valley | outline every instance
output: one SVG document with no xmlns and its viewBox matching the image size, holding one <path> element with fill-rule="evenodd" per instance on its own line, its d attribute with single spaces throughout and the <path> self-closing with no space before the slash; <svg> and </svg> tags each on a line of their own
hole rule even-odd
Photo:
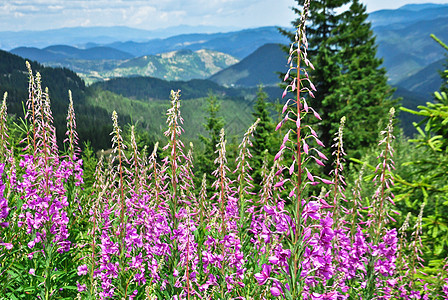
<svg viewBox="0 0 448 300">
<path fill-rule="evenodd" d="M 111 114 L 111 107 L 116 107 L 122 116 L 139 122 L 141 126 L 160 136 L 163 125 L 161 113 L 171 89 L 180 89 L 188 112 L 188 105 L 203 107 L 204 99 L 212 92 L 223 99 L 223 114 L 231 115 L 230 111 L 239 106 L 250 107 L 259 84 L 264 85 L 271 102 L 280 99 L 279 72 L 286 69 L 286 56 L 279 45 L 288 43 L 275 26 L 219 32 L 219 28 L 186 28 L 182 30 L 148 31 L 124 27 L 69 28 L 33 33 L 33 37 L 47 37 L 47 44 L 33 42 L 28 31 L 14 35 L 9 32 L 0 32 L 2 39 L 0 46 L 6 48 L 21 45 L 8 50 L 13 54 L 39 63 L 46 67 L 72 69 L 89 87 L 79 101 L 84 101 L 82 111 L 87 111 L 90 105 Z M 430 37 L 431 32 L 443 40 L 448 40 L 447 5 L 423 5 L 407 5 L 395 10 L 376 11 L 370 14 L 369 20 L 372 24 L 378 46 L 377 56 L 384 58 L 383 65 L 387 71 L 390 84 L 396 87 L 395 97 L 402 97 L 402 106 L 412 108 L 432 100 L 432 93 L 440 87 L 441 80 L 437 73 L 445 63 L 442 49 Z M 409 135 L 415 132 L 411 122 L 419 119 L 408 116 L 401 116 L 403 131 Z M 199 111 L 190 132 L 200 131 L 204 111 Z M 241 116 L 241 120 L 250 117 L 250 109 Z M 20 114 L 20 104 L 16 103 L 13 109 Z M 8 86 L 0 86 L 1 90 L 6 90 Z M 234 128 L 246 128 L 235 124 Z M 145 122 L 144 114 L 149 115 Z"/>
</svg>

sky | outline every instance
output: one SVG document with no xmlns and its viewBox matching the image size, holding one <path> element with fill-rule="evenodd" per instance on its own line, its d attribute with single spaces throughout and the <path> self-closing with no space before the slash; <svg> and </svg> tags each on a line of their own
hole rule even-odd
<svg viewBox="0 0 448 300">
<path fill-rule="evenodd" d="M 249 28 L 263 26 L 289 26 L 291 20 L 295 17 L 290 8 L 297 3 L 293 0 L 0 0 L 0 31 L 42 30 L 66 27 L 87 26 L 113 26 L 118 25 L 151 30 L 180 25 L 188 25 L 195 26 L 199 25 L 240 28 Z M 369 12 L 381 9 L 393 9 L 409 3 L 448 3 L 448 0 L 362 0 Z"/>
</svg>

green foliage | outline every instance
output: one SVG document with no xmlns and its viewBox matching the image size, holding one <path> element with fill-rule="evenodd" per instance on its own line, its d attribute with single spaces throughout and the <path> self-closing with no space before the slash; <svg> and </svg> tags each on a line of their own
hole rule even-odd
<svg viewBox="0 0 448 300">
<path fill-rule="evenodd" d="M 357 0 L 353 0 L 349 10 L 344 13 L 343 18 L 337 29 L 338 34 L 333 37 L 340 49 L 336 56 L 338 64 L 341 68 L 339 73 L 334 76 L 335 81 L 332 85 L 329 95 L 325 96 L 322 104 L 323 120 L 320 125 L 324 144 L 328 145 L 332 144 L 332 138 L 337 131 L 336 122 L 346 115 L 347 120 L 345 131 L 344 143 L 349 156 L 359 158 L 365 149 L 377 143 L 377 128 L 386 122 L 388 111 L 394 103 L 390 100 L 394 90 L 387 83 L 386 70 L 380 66 L 383 60 L 376 58 L 376 51 L 375 38 L 367 19 L 366 7 Z"/>
<path fill-rule="evenodd" d="M 84 143 L 83 152 L 82 151 L 83 169 L 83 179 L 84 183 L 83 188 L 88 190 L 91 189 L 95 181 L 95 171 L 98 160 L 92 147 L 90 141 Z"/>
<path fill-rule="evenodd" d="M 263 162 L 265 159 L 269 162 L 273 161 L 274 156 L 280 145 L 280 137 L 275 134 L 275 125 L 271 117 L 271 113 L 268 108 L 268 96 L 264 91 L 262 86 L 260 86 L 256 97 L 256 101 L 254 105 L 254 110 L 253 114 L 254 120 L 260 119 L 253 137 L 251 153 L 253 157 L 252 162 L 253 175 L 252 176 L 254 181 L 255 191 L 259 191 L 263 178 L 262 170 Z"/>
<path fill-rule="evenodd" d="M 336 1 L 321 0 L 312 2 L 310 19 L 312 24 L 309 29 L 310 59 L 314 65 L 315 70 L 311 71 L 310 76 L 317 89 L 315 96 L 311 104 L 320 114 L 322 121 L 318 122 L 319 135 L 326 148 L 327 157 L 331 157 L 329 150 L 333 142 L 333 138 L 338 129 L 339 121 L 343 115 L 347 118 L 344 142 L 349 156 L 360 157 L 365 150 L 376 143 L 377 138 L 376 129 L 380 123 L 385 124 L 387 113 L 393 104 L 390 100 L 393 90 L 387 84 L 387 79 L 385 69 L 381 68 L 382 60 L 376 58 L 376 51 L 375 38 L 367 19 L 366 7 L 356 0 L 342 0 Z M 351 2 L 349 9 L 340 13 L 341 7 Z M 331 171 L 331 160 L 326 166 L 325 173 Z M 300 5 L 304 1 L 296 0 Z M 293 9 L 297 14 L 301 10 Z M 298 25 L 298 19 L 292 23 Z"/>
<path fill-rule="evenodd" d="M 426 106 L 418 106 L 418 111 L 402 108 L 403 111 L 425 117 L 422 121 L 414 125 L 418 131 L 416 137 L 410 141 L 414 145 L 409 145 L 409 149 L 416 149 L 412 152 L 417 157 L 408 157 L 408 161 L 403 163 L 404 171 L 398 176 L 397 199 L 402 202 L 402 211 L 410 211 L 415 215 L 422 202 L 426 203 L 423 221 L 423 241 L 427 272 L 434 273 L 443 265 L 442 259 L 448 255 L 448 187 L 446 180 L 448 172 L 448 101 L 445 89 L 445 81 L 441 88 L 442 92 L 435 92 L 436 103 L 428 102 Z M 441 74 L 444 81 L 448 79 L 446 71 Z M 448 49 L 445 44 L 435 38 L 444 48 Z M 424 124 L 424 129 L 420 128 Z"/>
<path fill-rule="evenodd" d="M 199 138 L 202 143 L 202 150 L 198 157 L 198 161 L 196 174 L 199 174 L 198 179 L 205 173 L 207 177 L 208 186 L 209 188 L 216 178 L 212 174 L 215 167 L 214 162 L 217 156 L 216 152 L 217 150 L 217 145 L 219 141 L 221 128 L 224 128 L 224 119 L 220 116 L 218 116 L 221 108 L 221 104 L 215 95 L 210 94 L 207 100 L 207 106 L 206 110 L 207 114 L 205 118 L 206 123 L 202 124 L 207 133 L 207 136 L 200 134 Z"/>
<path fill-rule="evenodd" d="M 68 91 L 71 90 L 73 95 L 74 108 L 77 116 L 78 132 L 80 144 L 89 140 L 93 142 L 93 147 L 97 150 L 102 148 L 106 149 L 110 147 L 110 143 L 108 135 L 111 130 L 110 119 L 110 115 L 107 110 L 99 107 L 94 107 L 87 103 L 87 99 L 92 96 L 93 91 L 85 86 L 84 82 L 71 70 L 64 68 L 53 68 L 45 67 L 35 62 L 30 62 L 31 67 L 42 75 L 42 87 L 49 87 L 52 114 L 53 112 L 54 123 L 57 128 L 66 128 L 66 116 L 68 104 Z M 15 55 L 0 50 L 0 93 L 8 91 L 8 114 L 19 123 L 21 121 L 17 118 L 24 118 L 24 103 L 28 96 L 27 86 L 28 86 L 27 70 L 25 64 L 25 60 Z M 65 130 L 57 130 L 58 147 L 62 147 L 64 138 Z M 130 122 L 130 118 L 124 114 L 123 120 L 126 124 Z"/>
<path fill-rule="evenodd" d="M 94 92 L 87 99 L 88 104 L 94 107 L 105 109 L 109 115 L 116 109 L 119 115 L 132 116 L 128 118 L 120 118 L 120 122 L 127 123 L 134 122 L 136 126 L 141 134 L 149 135 L 149 141 L 159 141 L 163 139 L 163 132 L 166 126 L 166 120 L 165 113 L 169 104 L 168 99 L 147 101 L 133 99 L 116 94 L 112 92 L 96 88 Z M 184 119 L 183 127 L 185 131 L 183 135 L 183 139 L 187 146 L 189 142 L 197 143 L 199 135 L 206 135 L 207 131 L 203 126 L 207 113 L 206 109 L 207 105 L 207 98 L 198 98 L 183 101 L 182 110 L 182 115 Z M 250 127 L 252 108 L 249 102 L 237 99 L 224 98 L 221 102 L 221 110 L 220 114 L 226 121 L 226 131 L 231 135 L 242 136 L 244 128 Z M 108 145 L 106 149 L 110 148 L 110 142 Z M 153 144 L 147 144 L 150 148 Z"/>
</svg>

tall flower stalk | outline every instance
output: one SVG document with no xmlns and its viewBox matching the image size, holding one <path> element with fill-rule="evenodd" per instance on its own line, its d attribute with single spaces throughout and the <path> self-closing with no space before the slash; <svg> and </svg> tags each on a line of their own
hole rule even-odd
<svg viewBox="0 0 448 300">
<path fill-rule="evenodd" d="M 291 44 L 289 61 L 290 67 L 285 77 L 285 81 L 289 82 L 283 94 L 283 98 L 290 92 L 295 93 L 295 98 L 287 100 L 282 111 L 285 116 L 276 129 L 287 124 L 291 124 L 292 128 L 287 131 L 280 149 L 275 158 L 278 159 L 285 151 L 292 152 L 292 164 L 284 168 L 288 171 L 289 177 L 278 182 L 275 186 L 279 187 L 290 181 L 292 185 L 288 196 L 292 202 L 292 209 L 288 215 L 288 225 L 289 229 L 286 233 L 290 255 L 288 262 L 283 271 L 286 276 L 286 282 L 282 283 L 274 280 L 274 293 L 281 289 L 287 298 L 297 299 L 311 294 L 321 279 L 324 285 L 331 275 L 319 279 L 318 271 L 313 275 L 312 266 L 317 262 L 311 247 L 315 247 L 319 244 L 322 251 L 330 251 L 328 242 L 331 241 L 333 233 L 330 228 L 328 238 L 315 240 L 319 234 L 326 231 L 329 225 L 331 229 L 332 220 L 330 213 L 319 213 L 324 207 L 320 202 L 320 197 L 317 197 L 317 201 L 304 197 L 305 188 L 309 185 L 316 185 L 320 181 L 326 184 L 332 184 L 333 182 L 311 174 L 306 166 L 311 160 L 322 166 L 326 157 L 318 149 L 312 146 L 314 142 L 319 146 L 324 146 L 311 126 L 306 124 L 307 118 L 311 113 L 318 121 L 321 119 L 318 113 L 308 104 L 306 95 L 313 98 L 316 90 L 308 75 L 307 67 L 314 68 L 307 56 L 308 44 L 306 36 L 306 23 L 308 16 L 310 1 L 305 1 L 303 7 L 299 24 L 295 36 L 295 42 Z M 313 220 L 320 220 L 320 225 L 315 226 Z M 313 233 L 313 227 L 323 231 Z"/>
</svg>

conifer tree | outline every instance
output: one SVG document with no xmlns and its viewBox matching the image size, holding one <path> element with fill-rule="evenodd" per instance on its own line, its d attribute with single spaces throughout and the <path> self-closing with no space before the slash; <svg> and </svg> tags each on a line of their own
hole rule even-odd
<svg viewBox="0 0 448 300">
<path fill-rule="evenodd" d="M 200 179 L 202 178 L 202 174 L 206 174 L 208 190 L 210 189 L 211 184 L 216 178 L 212 176 L 212 171 L 213 173 L 215 167 L 214 162 L 216 155 L 217 145 L 219 141 L 220 134 L 220 130 L 224 127 L 224 119 L 218 116 L 221 106 L 216 96 L 211 93 L 207 99 L 207 106 L 206 110 L 208 114 L 206 121 L 203 125 L 207 132 L 209 136 L 200 135 L 199 138 L 203 145 L 203 152 L 199 156 L 196 166 L 199 170 L 195 172 L 197 174 L 196 178 Z M 200 186 L 200 182 L 197 183 L 199 187 Z"/>
<path fill-rule="evenodd" d="M 317 109 L 323 120 L 318 123 L 319 135 L 327 150 L 326 154 L 330 154 L 330 148 L 334 134 L 338 129 L 340 118 L 345 115 L 347 119 L 344 142 L 349 156 L 358 156 L 362 149 L 376 143 L 378 123 L 383 119 L 387 118 L 387 113 L 393 103 L 391 99 L 393 91 L 387 84 L 386 69 L 381 68 L 382 60 L 376 57 L 375 37 L 367 20 L 366 8 L 357 0 L 314 0 L 310 8 L 310 19 L 311 25 L 307 32 L 309 43 L 309 58 L 315 69 L 310 75 L 317 89 L 313 103 L 313 107 Z M 327 164 L 325 170 L 327 174 L 331 169 L 331 155 L 330 160 Z M 342 7 L 350 2 L 350 9 L 340 12 Z M 295 13 L 300 13 L 300 9 L 294 8 Z M 304 0 L 296 0 L 300 6 Z M 294 24 L 299 21 L 295 19 Z"/>
<path fill-rule="evenodd" d="M 251 151 L 253 157 L 252 160 L 253 177 L 255 186 L 255 190 L 259 190 L 259 186 L 262 181 L 261 173 L 264 156 L 268 154 L 268 161 L 273 161 L 273 158 L 278 148 L 280 143 L 275 141 L 275 126 L 269 112 L 267 100 L 268 97 L 262 86 L 260 86 L 256 96 L 256 102 L 255 102 L 253 115 L 255 120 L 260 118 L 260 120 L 254 133 L 252 142 L 253 144 Z"/>
<path fill-rule="evenodd" d="M 338 61 L 338 55 L 339 48 L 337 36 L 339 34 L 338 27 L 344 18 L 344 14 L 336 11 L 351 0 L 313 0 L 310 6 L 309 26 L 307 28 L 307 37 L 309 46 L 308 51 L 308 57 L 314 68 L 310 75 L 312 81 L 317 89 L 317 93 L 314 93 L 315 99 L 310 100 L 314 109 L 318 110 L 321 117 L 337 127 L 340 120 L 335 121 L 330 119 L 328 115 L 331 111 L 332 107 L 323 107 L 324 99 L 331 95 L 332 91 L 337 83 L 336 78 L 341 71 L 341 67 Z M 326 135 L 322 133 L 323 129 L 320 124 L 316 127 L 320 130 L 319 135 L 327 149 L 330 148 L 332 135 Z M 300 8 L 293 7 L 293 11 L 300 16 L 304 0 L 295 0 Z M 280 28 L 280 32 L 290 38 L 293 43 L 294 40 L 294 34 Z M 299 16 L 298 18 L 291 23 L 296 27 L 301 23 Z M 290 49 L 286 49 L 288 53 Z"/>
<path fill-rule="evenodd" d="M 364 149 L 375 144 L 377 140 L 377 128 L 380 123 L 384 124 L 387 119 L 388 112 L 395 102 L 391 100 L 394 90 L 387 83 L 386 69 L 381 66 L 383 60 L 376 57 L 377 47 L 371 26 L 367 19 L 366 7 L 358 0 L 352 0 L 349 10 L 344 13 L 342 21 L 337 28 L 338 33 L 334 38 L 339 47 L 337 55 L 337 60 L 341 67 L 340 71 L 334 78 L 334 84 L 330 90 L 330 94 L 323 99 L 322 106 L 325 117 L 320 125 L 323 142 L 331 143 L 331 139 L 337 131 L 337 121 L 346 115 L 347 121 L 345 129 L 344 143 L 349 156 L 359 157 Z"/>
<path fill-rule="evenodd" d="M 309 25 L 307 29 L 307 37 L 309 46 L 308 51 L 308 57 L 314 67 L 311 75 L 313 79 L 312 80 L 318 91 L 313 107 L 318 108 L 323 99 L 330 94 L 335 82 L 335 75 L 340 72 L 340 67 L 337 60 L 337 54 L 339 50 L 338 40 L 336 37 L 340 34 L 338 27 L 344 19 L 344 14 L 335 12 L 351 0 L 313 0 L 310 9 Z M 294 34 L 280 28 L 280 32 L 290 38 L 291 41 L 294 41 Z M 301 18 L 298 18 L 291 23 L 297 28 Z M 293 8 L 293 11 L 300 17 L 301 10 L 298 8 Z M 305 0 L 295 0 L 301 8 Z"/>
</svg>

